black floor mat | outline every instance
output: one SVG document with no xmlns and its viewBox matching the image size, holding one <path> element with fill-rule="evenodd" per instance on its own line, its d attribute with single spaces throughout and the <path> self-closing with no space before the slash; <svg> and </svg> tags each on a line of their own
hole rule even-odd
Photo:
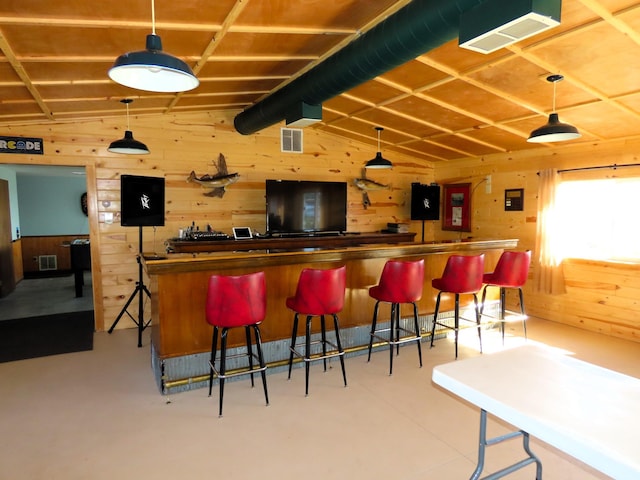
<svg viewBox="0 0 640 480">
<path fill-rule="evenodd" d="M 38 357 L 89 350 L 93 350 L 94 316 L 94 311 L 82 311 L 43 316 L 0 321 L 0 362 L 6 362 Z"/>
</svg>

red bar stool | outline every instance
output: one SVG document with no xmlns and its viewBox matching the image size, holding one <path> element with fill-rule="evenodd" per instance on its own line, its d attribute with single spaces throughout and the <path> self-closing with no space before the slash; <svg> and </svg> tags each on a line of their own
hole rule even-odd
<svg viewBox="0 0 640 480">
<path fill-rule="evenodd" d="M 286 299 L 286 306 L 295 312 L 291 339 L 288 376 L 290 379 L 294 354 L 305 362 L 305 395 L 308 395 L 310 362 L 322 359 L 324 363 L 324 370 L 327 371 L 327 358 L 338 356 L 340 360 L 345 387 L 347 383 L 344 361 L 344 351 L 341 344 L 338 318 L 337 313 L 343 309 L 346 284 L 346 266 L 336 268 L 323 270 L 307 268 L 303 269 L 300 275 L 295 296 Z M 306 329 L 304 355 L 297 348 L 296 342 L 299 314 L 306 315 Z M 334 322 L 335 344 L 327 340 L 325 324 L 325 315 L 332 315 Z M 321 340 L 311 342 L 312 317 L 320 316 Z M 321 352 L 312 353 L 313 344 L 321 344 Z M 332 347 L 329 351 L 326 346 Z"/>
<path fill-rule="evenodd" d="M 522 288 L 527 280 L 531 258 L 531 250 L 525 251 L 506 251 L 502 253 L 496 265 L 494 272 L 483 274 L 483 281 L 484 285 L 483 290 L 480 314 L 483 315 L 487 290 L 488 287 L 499 287 L 500 291 L 499 296 L 499 318 L 503 343 L 504 345 L 505 322 L 506 313 L 515 313 L 506 310 L 505 292 L 507 288 L 517 288 L 519 293 L 520 307 L 520 313 L 522 320 L 525 339 L 527 338 L 526 323 L 526 317 L 524 305 Z"/>
<path fill-rule="evenodd" d="M 266 313 L 266 287 L 264 271 L 244 275 L 232 276 L 212 275 L 209 280 L 206 302 L 206 320 L 213 328 L 212 345 L 211 350 L 209 384 L 209 396 L 211 396 L 214 373 L 219 380 L 219 416 L 222 416 L 224 387 L 225 379 L 239 375 L 250 374 L 252 388 L 254 384 L 253 373 L 261 372 L 266 404 L 269 404 L 266 379 L 266 367 L 262 351 L 259 324 L 264 320 Z M 247 352 L 227 356 L 227 336 L 229 330 L 237 327 L 244 327 L 245 331 Z M 247 357 L 249 366 L 227 374 L 226 360 L 237 357 Z M 219 329 L 221 330 L 220 341 L 220 353 L 219 368 L 216 368 L 216 359 Z M 253 329 L 257 356 L 253 354 L 250 333 Z M 254 357 L 259 362 L 256 367 L 253 362 Z"/>
<path fill-rule="evenodd" d="M 474 299 L 478 335 L 480 343 L 480 352 L 482 352 L 482 347 L 480 313 L 478 304 L 477 293 L 481 290 L 484 266 L 484 254 L 474 256 L 452 255 L 448 258 L 442 277 L 432 280 L 432 286 L 440 291 L 437 297 L 431 336 L 431 348 L 433 345 L 436 325 L 455 330 L 455 357 L 458 357 L 458 344 L 459 320 L 474 321 L 459 315 L 459 299 L 461 294 L 472 294 Z M 455 293 L 454 327 L 441 322 L 437 321 L 442 293 Z"/>
<path fill-rule="evenodd" d="M 389 375 L 392 375 L 394 344 L 396 348 L 396 354 L 399 354 L 399 348 L 402 343 L 417 342 L 420 367 L 422 367 L 421 338 L 418 320 L 418 312 L 416 302 L 421 299 L 424 281 L 424 259 L 415 261 L 404 261 L 390 260 L 385 263 L 380 279 L 379 284 L 369 289 L 369 295 L 376 300 L 373 316 L 368 351 L 368 361 L 370 360 L 374 338 L 389 345 L 390 361 Z M 413 304 L 413 317 L 414 327 L 413 331 L 407 329 L 400 326 L 400 308 L 402 303 Z M 389 328 L 376 329 L 379 306 L 380 302 L 391 303 L 390 324 Z M 388 336 L 381 336 L 377 333 L 389 332 Z"/>
</svg>

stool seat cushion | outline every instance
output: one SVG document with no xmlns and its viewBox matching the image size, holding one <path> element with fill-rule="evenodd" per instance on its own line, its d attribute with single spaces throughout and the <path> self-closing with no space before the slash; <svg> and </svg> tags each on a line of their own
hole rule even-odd
<svg viewBox="0 0 640 480">
<path fill-rule="evenodd" d="M 230 328 L 258 324 L 263 321 L 266 315 L 266 286 L 264 272 L 257 272 L 253 274 L 233 276 L 212 275 L 209 280 L 206 304 L 206 320 L 211 325 L 226 328 Z"/>
<path fill-rule="evenodd" d="M 379 301 L 391 303 L 411 303 L 420 300 L 422 296 L 424 280 L 424 259 L 416 261 L 403 261 L 391 260 L 387 261 L 383 269 L 378 285 L 369 288 L 369 295 L 373 298 Z"/>
<path fill-rule="evenodd" d="M 441 278 L 433 279 L 432 284 L 433 288 L 445 292 L 461 294 L 469 294 L 478 292 L 482 287 L 482 282 L 484 266 L 484 254 L 475 256 L 455 255 L 451 255 L 448 260 Z"/>
<path fill-rule="evenodd" d="M 317 316 L 318 315 L 330 315 L 339 313 L 343 309 L 344 303 L 344 295 L 346 283 L 346 266 L 337 268 L 324 270 L 307 268 L 303 269 L 300 275 L 295 296 L 286 298 L 286 306 L 292 310 L 300 314 Z"/>
<path fill-rule="evenodd" d="M 483 283 L 500 287 L 511 288 L 518 288 L 523 286 L 527 280 L 531 257 L 531 251 L 506 251 L 502 253 L 497 263 L 494 272 L 483 274 Z"/>
</svg>

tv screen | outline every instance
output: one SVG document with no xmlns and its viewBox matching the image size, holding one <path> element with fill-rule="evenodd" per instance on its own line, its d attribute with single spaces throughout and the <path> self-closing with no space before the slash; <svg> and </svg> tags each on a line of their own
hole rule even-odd
<svg viewBox="0 0 640 480">
<path fill-rule="evenodd" d="M 163 226 L 165 213 L 165 179 L 158 177 L 152 177 L 129 175 L 121 175 L 121 226 Z"/>
<path fill-rule="evenodd" d="M 347 203 L 347 182 L 296 181 L 292 180 L 266 180 L 266 207 L 267 221 L 266 225 L 268 234 L 279 234 L 329 232 L 342 233 L 346 231 Z"/>
</svg>

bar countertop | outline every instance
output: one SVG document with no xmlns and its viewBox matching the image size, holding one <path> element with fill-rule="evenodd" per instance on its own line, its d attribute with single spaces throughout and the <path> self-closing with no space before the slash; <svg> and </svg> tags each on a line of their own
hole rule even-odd
<svg viewBox="0 0 640 480">
<path fill-rule="evenodd" d="M 253 267 L 260 268 L 277 265 L 287 265 L 303 263 L 314 263 L 335 262 L 360 259 L 406 257 L 445 252 L 452 253 L 491 249 L 512 249 L 517 247 L 519 239 L 502 239 L 498 240 L 471 240 L 456 242 L 407 243 L 388 245 L 371 245 L 340 248 L 313 248 L 294 250 L 260 250 L 250 251 L 191 253 L 179 253 L 162 256 L 151 254 L 143 254 L 142 259 L 146 272 L 150 275 L 156 275 L 224 269 Z"/>
</svg>

